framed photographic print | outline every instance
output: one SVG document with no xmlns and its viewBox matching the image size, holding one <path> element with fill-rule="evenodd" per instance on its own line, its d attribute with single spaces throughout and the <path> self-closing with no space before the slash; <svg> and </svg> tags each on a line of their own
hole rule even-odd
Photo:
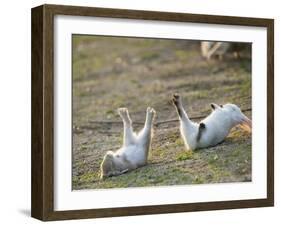
<svg viewBox="0 0 281 226">
<path fill-rule="evenodd" d="M 56 220 L 106 217 L 148 214 L 273 206 L 274 202 L 274 32 L 274 21 L 269 19 L 203 15 L 54 5 L 43 5 L 32 9 L 32 216 L 45 221 Z"/>
</svg>

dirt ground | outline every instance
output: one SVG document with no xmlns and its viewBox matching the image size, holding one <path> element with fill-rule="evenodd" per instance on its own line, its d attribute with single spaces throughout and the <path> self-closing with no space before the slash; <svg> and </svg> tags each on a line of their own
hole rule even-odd
<svg viewBox="0 0 281 226">
<path fill-rule="evenodd" d="M 160 124 L 156 123 L 165 120 L 177 119 L 176 111 L 171 103 L 172 94 L 176 92 L 182 96 L 185 107 L 190 117 L 205 116 L 211 112 L 210 103 L 214 102 L 219 104 L 230 103 L 237 104 L 250 119 L 251 117 L 251 62 L 249 49 L 241 51 L 241 59 L 235 59 L 230 52 L 223 60 L 217 60 L 205 61 L 200 54 L 200 46 L 199 41 L 125 38 L 73 35 L 73 141 L 72 178 L 74 190 L 84 189 L 153 186 L 251 181 L 251 135 L 235 127 L 225 141 L 218 146 L 194 151 L 186 151 L 180 135 L 177 121 Z M 114 151 L 121 147 L 123 132 L 122 122 L 117 112 L 118 107 L 128 107 L 135 130 L 140 130 L 144 121 L 147 106 L 151 106 L 157 111 L 157 115 L 152 146 L 149 154 L 148 165 L 128 173 L 103 180 L 99 180 L 100 170 L 100 164 L 105 153 L 110 150 Z"/>
</svg>

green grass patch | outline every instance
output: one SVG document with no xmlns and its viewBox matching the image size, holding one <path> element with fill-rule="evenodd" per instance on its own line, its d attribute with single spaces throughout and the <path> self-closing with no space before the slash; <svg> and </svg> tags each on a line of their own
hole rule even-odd
<svg viewBox="0 0 281 226">
<path fill-rule="evenodd" d="M 193 157 L 193 153 L 190 149 L 189 151 L 185 151 L 178 154 L 176 158 L 177 160 L 181 161 L 189 159 L 192 159 Z"/>
<path fill-rule="evenodd" d="M 149 61 L 155 59 L 159 57 L 159 53 L 154 51 L 146 51 L 148 52 L 143 52 L 141 56 L 141 59 L 145 61 Z"/>
</svg>

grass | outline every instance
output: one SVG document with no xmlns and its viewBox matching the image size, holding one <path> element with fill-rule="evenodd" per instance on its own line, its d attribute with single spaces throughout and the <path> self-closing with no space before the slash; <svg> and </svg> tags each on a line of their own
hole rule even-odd
<svg viewBox="0 0 281 226">
<path fill-rule="evenodd" d="M 198 42 L 180 40 L 176 41 L 170 40 L 139 39 L 73 35 L 73 160 L 72 164 L 73 176 L 73 189 L 95 189 L 156 186 L 251 181 L 251 136 L 238 128 L 234 128 L 224 143 L 214 147 L 192 151 L 187 151 L 180 136 L 177 122 L 161 125 L 154 128 L 154 135 L 147 165 L 131 172 L 115 177 L 99 180 L 100 164 L 105 153 L 110 150 L 115 152 L 122 144 L 122 123 L 102 124 L 90 122 L 110 120 L 122 122 L 116 110 L 120 107 L 128 107 L 133 121 L 144 122 L 146 106 L 153 106 L 157 112 L 157 121 L 165 120 L 178 117 L 170 101 L 172 94 L 176 92 L 182 95 L 185 107 L 189 115 L 206 115 L 210 113 L 210 103 L 214 102 L 220 104 L 231 102 L 243 108 L 251 108 L 251 62 L 247 58 L 236 60 L 230 57 L 222 61 L 212 60 L 208 62 L 202 59 Z M 136 131 L 141 130 L 141 125 L 133 125 Z M 245 113 L 251 118 L 251 111 Z"/>
<path fill-rule="evenodd" d="M 178 153 L 177 156 L 177 160 L 181 161 L 189 159 L 192 159 L 193 157 L 193 153 L 190 149 L 189 151 L 183 151 L 182 153 Z"/>
</svg>

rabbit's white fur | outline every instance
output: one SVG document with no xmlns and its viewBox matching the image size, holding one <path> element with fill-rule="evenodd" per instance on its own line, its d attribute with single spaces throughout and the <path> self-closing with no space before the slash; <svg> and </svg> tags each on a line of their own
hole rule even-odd
<svg viewBox="0 0 281 226">
<path fill-rule="evenodd" d="M 146 113 L 146 120 L 143 128 L 138 135 L 133 132 L 132 123 L 127 108 L 119 108 L 118 111 L 123 121 L 124 129 L 123 145 L 120 149 L 115 152 L 109 151 L 105 155 L 101 164 L 101 178 L 119 175 L 126 172 L 137 168 L 141 166 L 146 165 L 147 161 L 148 154 L 152 137 L 152 126 L 155 115 L 155 109 L 148 107 Z"/>
<path fill-rule="evenodd" d="M 175 106 L 179 116 L 180 124 L 180 131 L 186 147 L 189 150 L 193 150 L 199 148 L 205 148 L 210 146 L 214 146 L 223 141 L 233 127 L 239 124 L 246 130 L 251 131 L 251 120 L 246 116 L 242 113 L 239 107 L 233 104 L 226 104 L 222 106 L 215 104 L 210 104 L 213 110 L 211 114 L 201 121 L 200 123 L 192 122 L 189 118 L 182 105 L 181 99 L 179 95 L 175 94 L 173 98 L 173 102 Z"/>
</svg>

